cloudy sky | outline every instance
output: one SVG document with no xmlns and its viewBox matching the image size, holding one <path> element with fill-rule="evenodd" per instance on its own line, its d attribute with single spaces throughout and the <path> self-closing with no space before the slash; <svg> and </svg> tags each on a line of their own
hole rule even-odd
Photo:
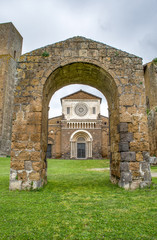
<svg viewBox="0 0 157 240">
<path fill-rule="evenodd" d="M 83 36 L 94 40 L 99 41 L 114 47 L 128 52 L 134 54 L 143 58 L 143 63 L 147 63 L 157 56 L 157 0 L 0 0 L 0 23 L 12 22 L 24 38 L 23 47 L 23 54 L 37 48 L 63 40 L 75 36 Z M 103 97 L 97 90 L 88 87 L 80 86 L 71 86 L 60 90 L 60 94 L 56 92 L 54 96 L 58 101 L 51 101 L 51 106 L 50 117 L 61 114 L 58 106 L 60 97 L 71 93 L 80 89 L 80 88 Z M 102 114 L 107 114 L 105 100 L 103 100 Z"/>
</svg>

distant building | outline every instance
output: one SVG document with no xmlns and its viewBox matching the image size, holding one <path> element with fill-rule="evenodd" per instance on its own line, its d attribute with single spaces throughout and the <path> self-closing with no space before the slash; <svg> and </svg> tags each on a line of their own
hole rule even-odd
<svg viewBox="0 0 157 240">
<path fill-rule="evenodd" d="M 62 115 L 60 116 L 49 119 L 48 124 L 48 140 L 47 157 L 52 158 L 77 159 L 88 159 L 101 158 L 108 157 L 109 133 L 109 122 L 107 117 L 100 115 L 100 110 L 101 98 L 81 90 L 76 92 L 61 99 L 62 109 Z"/>
</svg>

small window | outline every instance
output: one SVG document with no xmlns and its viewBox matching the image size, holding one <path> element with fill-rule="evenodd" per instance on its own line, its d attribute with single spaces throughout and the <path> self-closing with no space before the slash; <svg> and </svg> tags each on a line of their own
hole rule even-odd
<svg viewBox="0 0 157 240">
<path fill-rule="evenodd" d="M 14 51 L 14 60 L 16 57 L 16 51 Z"/>
<path fill-rule="evenodd" d="M 96 109 L 97 108 L 93 107 L 93 114 L 96 114 Z"/>
<path fill-rule="evenodd" d="M 58 120 L 57 123 L 60 123 Z"/>
<path fill-rule="evenodd" d="M 67 114 L 70 114 L 70 107 L 67 107 Z"/>
</svg>

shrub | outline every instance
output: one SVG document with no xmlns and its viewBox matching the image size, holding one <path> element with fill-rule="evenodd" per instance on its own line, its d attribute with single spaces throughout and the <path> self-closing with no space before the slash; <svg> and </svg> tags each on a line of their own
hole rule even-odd
<svg viewBox="0 0 157 240">
<path fill-rule="evenodd" d="M 153 63 L 157 63 L 157 58 L 154 58 L 153 61 Z"/>
<path fill-rule="evenodd" d="M 43 58 L 44 57 L 48 57 L 49 55 L 49 53 L 45 51 L 42 53 Z"/>
</svg>

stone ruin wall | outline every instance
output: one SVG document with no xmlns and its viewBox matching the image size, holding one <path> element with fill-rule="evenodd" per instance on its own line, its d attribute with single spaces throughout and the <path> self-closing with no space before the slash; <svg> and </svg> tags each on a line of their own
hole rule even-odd
<svg viewBox="0 0 157 240">
<path fill-rule="evenodd" d="M 75 74 L 76 70 L 80 71 L 80 74 L 85 73 L 84 77 L 85 83 L 93 86 L 99 89 L 103 89 L 103 93 L 108 98 L 110 113 L 110 121 L 111 127 L 110 131 L 112 159 L 111 164 L 111 181 L 114 183 L 119 183 L 119 186 L 132 189 L 150 184 L 151 180 L 148 155 L 149 147 L 147 121 L 145 103 L 145 89 L 142 62 L 140 58 L 121 51 L 100 43 L 95 42 L 87 39 L 77 37 L 42 48 L 23 55 L 18 63 L 18 83 L 14 95 L 14 102 L 15 104 L 13 118 L 14 125 L 13 125 L 12 148 L 11 164 L 10 189 L 26 189 L 32 186 L 33 182 L 33 188 L 41 187 L 46 181 L 46 170 L 47 168 L 45 158 L 46 150 L 46 137 L 42 138 L 46 132 L 41 132 L 41 126 L 46 126 L 44 117 L 48 107 L 43 108 L 46 104 L 46 96 L 50 87 L 54 90 L 71 83 L 77 83 L 73 79 L 73 75 L 71 75 L 71 80 L 67 84 L 67 70 L 70 69 L 70 73 Z M 4 111 L 5 100 L 1 104 L 1 116 L 4 117 L 5 113 L 11 114 L 9 107 Z M 11 58 L 16 62 L 17 52 L 16 50 L 12 53 Z M 51 55 L 47 58 L 43 58 L 42 53 L 46 51 Z M 88 78 L 92 72 L 96 74 L 91 75 L 92 79 Z M 60 65 L 65 71 L 60 71 Z M 2 122 L 1 130 L 5 124 Z M 83 83 L 80 78 L 78 83 Z M 52 80 L 57 85 L 52 85 Z M 15 74 L 10 74 L 13 78 Z M 105 77 L 105 82 L 101 81 Z M 9 128 L 8 130 L 8 140 L 9 138 Z M 10 71 L 7 71 L 8 77 Z M 4 137 L 1 133 L 1 139 Z M 43 86 L 45 87 L 43 92 Z"/>
<path fill-rule="evenodd" d="M 156 157 L 157 157 L 157 63 L 153 62 L 148 63 L 144 68 L 144 73 L 146 89 L 146 97 L 147 107 L 148 125 L 149 137 L 150 151 L 150 155 Z"/>
<path fill-rule="evenodd" d="M 15 28 L 12 23 L 7 23 L 5 24 L 0 24 L 0 155 L 3 156 L 10 155 L 11 141 L 12 123 L 13 103 L 14 93 L 14 89 L 16 73 L 16 62 L 19 57 L 20 57 L 22 48 L 22 38 L 21 36 Z"/>
<path fill-rule="evenodd" d="M 132 189 L 150 184 L 151 180 L 149 165 L 146 158 L 146 154 L 149 150 L 147 122 L 145 99 L 145 90 L 142 60 L 135 56 L 96 42 L 79 37 L 74 38 L 39 49 L 21 56 L 18 66 L 18 75 L 19 79 L 15 94 L 15 102 L 17 107 L 14 111 L 14 119 L 12 145 L 11 180 L 10 185 L 10 189 L 25 189 L 30 187 L 33 182 L 33 188 L 41 187 L 46 181 L 46 167 L 45 163 L 46 141 L 42 142 L 44 133 L 46 137 L 46 130 L 41 134 L 41 126 L 46 126 L 46 99 L 43 104 L 43 100 L 47 96 L 51 96 L 52 92 L 68 84 L 72 84 L 77 82 L 91 85 L 96 88 L 101 89 L 108 99 L 110 114 L 110 130 L 112 158 L 111 165 L 111 179 L 112 183 L 119 183 L 119 186 Z M 45 58 L 41 55 L 45 51 L 49 53 L 49 57 Z M 15 179 L 17 174 L 18 180 Z M 51 94 L 48 90 L 51 89 Z"/>
</svg>

